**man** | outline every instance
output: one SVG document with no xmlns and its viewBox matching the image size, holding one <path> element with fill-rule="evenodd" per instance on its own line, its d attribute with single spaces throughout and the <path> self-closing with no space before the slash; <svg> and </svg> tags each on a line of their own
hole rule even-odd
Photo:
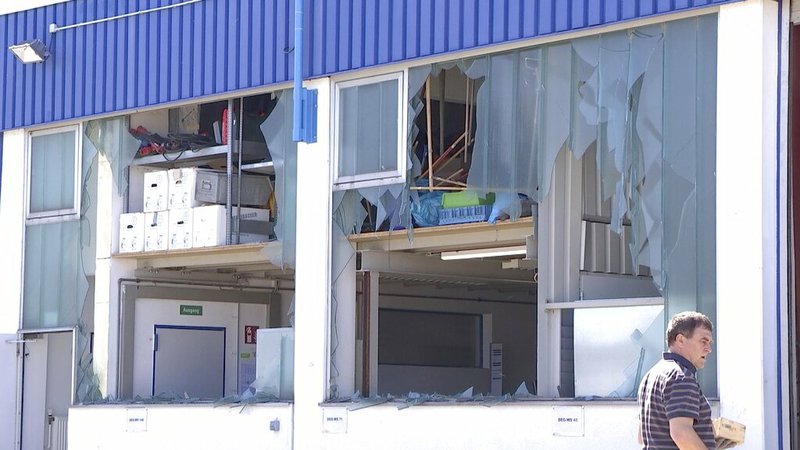
<svg viewBox="0 0 800 450">
<path fill-rule="evenodd" d="M 638 440 L 643 449 L 691 449 L 712 450 L 716 448 L 711 418 L 711 408 L 696 379 L 696 370 L 704 367 L 708 356 L 711 351 L 713 326 L 707 316 L 696 312 L 683 312 L 672 317 L 668 325 L 666 334 L 669 351 L 663 353 L 663 357 L 643 378 L 638 391 L 638 398 L 640 417 Z"/>
</svg>

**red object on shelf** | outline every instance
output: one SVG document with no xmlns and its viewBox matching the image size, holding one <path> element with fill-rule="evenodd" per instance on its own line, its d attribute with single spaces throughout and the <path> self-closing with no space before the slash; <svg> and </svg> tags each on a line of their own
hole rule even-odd
<svg viewBox="0 0 800 450">
<path fill-rule="evenodd" d="M 222 137 L 221 135 L 222 144 L 226 145 L 228 142 L 228 110 L 226 107 L 223 111 L 222 118 Z"/>
</svg>

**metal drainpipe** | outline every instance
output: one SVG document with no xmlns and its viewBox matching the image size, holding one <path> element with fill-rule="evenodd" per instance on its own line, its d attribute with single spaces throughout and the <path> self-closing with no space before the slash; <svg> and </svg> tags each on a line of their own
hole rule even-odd
<svg viewBox="0 0 800 450">
<path fill-rule="evenodd" d="M 303 40 L 303 19 L 304 0 L 295 0 L 295 31 L 294 54 L 294 64 L 293 69 L 294 73 L 293 106 L 293 140 L 297 142 L 302 141 L 302 135 L 301 131 L 304 127 L 303 120 L 303 108 L 302 81 L 303 76 L 302 69 L 302 59 L 304 51 Z"/>
</svg>

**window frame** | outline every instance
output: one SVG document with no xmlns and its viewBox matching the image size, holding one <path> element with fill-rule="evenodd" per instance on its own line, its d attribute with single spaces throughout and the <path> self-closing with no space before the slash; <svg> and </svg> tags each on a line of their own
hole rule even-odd
<svg viewBox="0 0 800 450">
<path fill-rule="evenodd" d="M 25 160 L 25 221 L 28 225 L 66 221 L 79 219 L 81 208 L 82 168 L 82 124 L 71 125 L 28 132 L 26 137 Z M 34 137 L 70 132 L 75 132 L 74 163 L 73 206 L 70 208 L 37 212 L 31 212 L 31 178 L 33 148 L 32 143 Z"/>
<path fill-rule="evenodd" d="M 334 82 L 332 105 L 332 128 L 331 133 L 333 140 L 332 185 L 334 191 L 395 184 L 405 183 L 407 166 L 406 132 L 407 128 L 407 69 L 398 71 L 354 79 Z M 340 110 L 341 90 L 354 87 L 380 83 L 393 80 L 397 81 L 398 118 L 397 123 L 397 170 L 343 176 L 339 175 L 340 147 Z"/>
</svg>

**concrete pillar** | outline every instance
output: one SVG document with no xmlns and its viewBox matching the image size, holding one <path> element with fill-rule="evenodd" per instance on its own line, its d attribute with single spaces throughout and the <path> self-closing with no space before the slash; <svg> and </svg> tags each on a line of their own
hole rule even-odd
<svg viewBox="0 0 800 450">
<path fill-rule="evenodd" d="M 295 354 L 294 449 L 321 449 L 322 410 L 318 405 L 327 398 L 329 370 L 329 327 L 331 274 L 330 265 L 331 235 L 331 206 L 330 183 L 331 169 L 329 128 L 330 118 L 330 79 L 318 79 L 306 83 L 306 88 L 318 90 L 318 138 L 315 144 L 298 143 L 297 198 L 297 237 L 295 283 Z"/>
<path fill-rule="evenodd" d="M 2 188 L 0 188 L 0 231 L 3 237 L 3 256 L 0 260 L 0 283 L 3 293 L 3 299 L 0 303 L 0 369 L 0 449 L 5 450 L 15 448 L 20 427 L 19 416 L 20 370 L 22 353 L 17 354 L 17 349 L 21 349 L 20 345 L 13 343 L 6 343 L 5 340 L 14 340 L 21 323 L 21 305 L 22 297 L 24 230 L 25 206 L 24 202 L 25 184 L 25 132 L 21 130 L 3 132 L 0 136 L 3 140 Z"/>
<path fill-rule="evenodd" d="M 557 302 L 574 301 L 579 299 L 579 281 L 582 204 L 582 164 L 572 156 L 571 152 L 561 151 L 553 168 L 552 185 L 547 196 L 539 206 L 538 226 L 540 239 L 538 239 L 539 266 L 538 300 L 537 361 L 537 395 L 549 397 L 559 397 L 558 387 L 561 383 L 561 310 L 545 310 L 546 302 Z"/>
<path fill-rule="evenodd" d="M 124 210 L 124 197 L 119 195 L 113 178 L 113 170 L 111 164 L 104 155 L 98 154 L 98 175 L 96 237 L 97 241 L 96 252 L 94 307 L 94 341 L 93 368 L 99 380 L 100 393 L 104 396 L 118 396 L 118 379 L 119 357 L 117 344 L 119 337 L 119 279 L 132 277 L 136 267 L 136 259 L 112 259 L 111 255 L 118 249 L 118 217 Z"/>
<path fill-rule="evenodd" d="M 777 2 L 765 0 L 753 0 L 722 6 L 719 13 L 717 90 L 717 317 L 716 344 L 721 415 L 746 424 L 747 438 L 743 449 L 788 449 L 788 397 L 785 393 L 788 378 L 786 348 L 779 352 L 779 341 L 786 347 L 786 300 L 785 264 L 780 263 L 786 254 L 785 216 L 786 157 L 784 140 L 778 136 L 778 36 L 779 22 Z M 784 15 L 788 14 L 788 4 L 784 4 Z"/>
</svg>

